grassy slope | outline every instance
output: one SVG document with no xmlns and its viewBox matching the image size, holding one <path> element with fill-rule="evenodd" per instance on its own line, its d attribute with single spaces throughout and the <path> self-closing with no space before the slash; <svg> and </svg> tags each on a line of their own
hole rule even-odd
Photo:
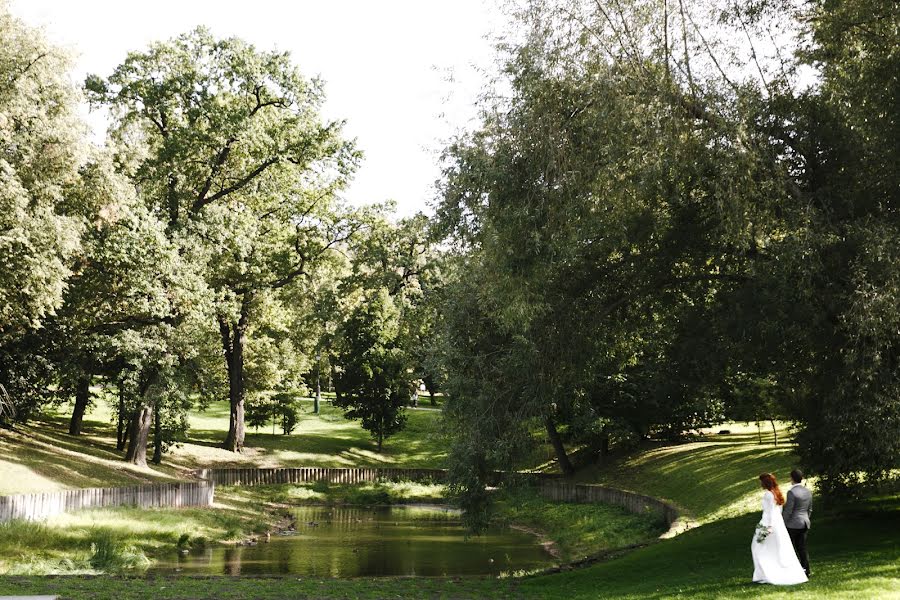
<svg viewBox="0 0 900 600">
<path fill-rule="evenodd" d="M 283 579 L 157 579 L 0 577 L 0 593 L 60 593 L 67 597 L 159 597 L 223 598 L 250 597 L 433 597 L 474 598 L 488 597 L 581 598 L 740 598 L 760 595 L 760 588 L 748 583 L 752 566 L 748 547 L 759 501 L 755 478 L 760 471 L 773 471 L 783 479 L 795 460 L 789 445 L 772 446 L 767 433 L 764 446 L 757 443 L 755 429 L 740 431 L 732 426 L 733 436 L 711 436 L 705 441 L 651 449 L 580 474 L 582 479 L 604 482 L 667 498 L 687 509 L 701 525 L 688 532 L 605 563 L 568 573 L 517 580 L 455 579 L 421 580 L 388 579 L 343 581 Z M 766 596 L 808 598 L 900 598 L 900 500 L 889 496 L 876 506 L 862 505 L 854 514 L 818 511 L 809 541 L 814 573 L 811 583 L 793 588 L 765 588 Z M 309 454 L 315 459 L 366 461 L 371 444 L 363 432 L 346 429 L 350 424 L 336 419 L 329 424 L 306 423 L 296 443 L 282 448 L 270 434 L 249 437 L 258 452 L 239 461 L 302 460 L 299 454 Z M 412 456 L 391 455 L 395 465 L 440 464 L 440 439 L 429 438 L 428 425 L 405 444 Z M 98 472 L 79 470 L 78 460 L 67 458 L 69 463 L 38 474 L 61 485 L 76 485 L 79 480 L 109 478 L 106 462 L 94 467 Z M 187 468 L 216 449 L 196 443 L 201 449 L 174 456 L 179 468 Z M 108 438 L 98 432 L 91 456 L 104 459 Z M 199 432 L 208 431 L 211 445 L 218 428 L 211 425 Z M 212 412 L 200 418 L 213 420 L 225 418 Z M 175 531 L 156 534 L 169 540 Z M 164 468 L 155 477 L 172 476 Z M 134 474 L 126 472 L 114 476 L 131 478 Z M 197 532 L 210 525 L 196 524 Z M 304 451 L 295 448 L 309 441 Z"/>
<path fill-rule="evenodd" d="M 841 599 L 900 598 L 900 511 L 896 510 L 880 514 L 836 515 L 817 518 L 809 538 L 813 576 L 807 585 L 789 587 L 759 586 L 751 583 L 752 565 L 749 542 L 758 517 L 755 513 L 714 522 L 610 562 L 573 572 L 527 580 L 522 585 L 522 590 L 536 597 L 554 597 L 564 590 L 571 599 L 606 598 L 630 599 L 675 598 L 754 598 L 764 594 L 766 598 Z"/>
<path fill-rule="evenodd" d="M 775 447 L 771 430 L 763 433 L 761 445 L 754 427 L 732 424 L 728 428 L 732 433 L 728 435 L 717 435 L 709 433 L 695 442 L 653 447 L 615 460 L 608 465 L 582 470 L 578 475 L 581 480 L 603 483 L 669 500 L 686 510 L 697 522 L 705 523 L 758 510 L 760 505 L 758 475 L 763 472 L 773 472 L 781 483 L 789 481 L 789 473 L 798 463 L 786 428 L 780 428 L 778 432 L 779 444 Z"/>
<path fill-rule="evenodd" d="M 526 580 L 520 591 L 538 597 L 554 597 L 564 589 L 568 598 L 740 598 L 759 597 L 762 588 L 749 582 L 753 570 L 749 544 L 760 509 L 760 492 L 756 476 L 763 471 L 774 472 L 784 482 L 796 459 L 786 431 L 779 430 L 779 447 L 772 446 L 772 431 L 763 434 L 763 445 L 759 444 L 755 427 L 730 426 L 731 436 L 708 435 L 703 441 L 646 450 L 579 474 L 582 479 L 604 482 L 672 500 L 695 517 L 700 526 L 676 537 L 634 552 L 615 560 L 569 573 Z M 784 588 L 764 587 L 766 598 L 900 598 L 900 497 L 892 496 L 840 509 L 824 510 L 819 502 L 809 540 L 813 579 L 802 586 Z"/>
<path fill-rule="evenodd" d="M 523 489 L 502 491 L 494 506 L 495 512 L 494 517 L 498 522 L 521 526 L 539 532 L 552 542 L 557 556 L 565 563 L 596 555 L 603 552 L 652 541 L 666 530 L 665 522 L 657 516 L 633 514 L 618 506 L 602 504 L 555 503 L 545 499 L 533 490 Z"/>
<path fill-rule="evenodd" d="M 360 466 L 442 467 L 446 456 L 446 447 L 439 423 L 439 412 L 425 408 L 407 411 L 408 422 L 405 430 L 386 441 L 383 454 L 377 453 L 374 441 L 356 422 L 348 421 L 328 402 L 323 403 L 320 415 L 312 414 L 311 402 L 306 403 L 297 430 L 287 436 L 250 430 L 247 436 L 245 453 L 237 455 L 219 448 L 228 427 L 228 406 L 224 401 L 211 405 L 206 411 L 191 414 L 188 441 L 164 455 L 163 465 L 140 470 L 121 461 L 122 453 L 115 450 L 115 434 L 108 407 L 103 402 L 93 406 L 85 418 L 83 435 L 77 437 L 67 436 L 67 406 L 58 414 L 49 414 L 44 421 L 20 428 L 19 433 L 0 430 L 0 494 L 24 493 L 64 488 L 118 486 L 165 481 L 186 476 L 187 471 L 202 467 L 229 466 L 323 466 L 327 467 Z"/>
</svg>

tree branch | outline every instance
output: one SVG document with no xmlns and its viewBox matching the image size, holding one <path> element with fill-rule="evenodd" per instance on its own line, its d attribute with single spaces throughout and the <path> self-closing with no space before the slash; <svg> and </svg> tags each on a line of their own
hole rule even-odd
<svg viewBox="0 0 900 600">
<path fill-rule="evenodd" d="M 195 203 L 205 203 L 206 197 L 212 185 L 214 177 L 217 175 L 229 156 L 233 144 L 235 143 L 236 139 L 232 137 L 227 140 L 224 146 L 219 152 L 210 170 L 210 173 L 203 185 Z"/>
<path fill-rule="evenodd" d="M 279 162 L 280 158 L 276 156 L 268 159 L 255 168 L 255 169 L 231 185 L 220 190 L 212 195 L 199 198 L 192 204 L 191 211 L 197 212 L 207 205 L 243 188 L 255 179 L 271 166 Z"/>
</svg>

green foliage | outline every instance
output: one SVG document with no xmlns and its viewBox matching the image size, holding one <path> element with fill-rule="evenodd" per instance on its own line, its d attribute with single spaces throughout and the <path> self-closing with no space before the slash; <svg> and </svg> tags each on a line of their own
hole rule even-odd
<svg viewBox="0 0 900 600">
<path fill-rule="evenodd" d="M 256 429 L 270 425 L 274 432 L 275 424 L 279 423 L 282 435 L 289 435 L 295 430 L 299 422 L 299 414 L 301 409 L 295 393 L 270 393 L 266 394 L 260 394 L 252 398 L 247 405 L 246 418 L 248 424 Z"/>
<path fill-rule="evenodd" d="M 281 381 L 253 380 L 255 372 L 265 376 L 273 372 L 297 380 L 304 361 L 289 360 L 299 353 L 289 332 L 291 315 L 285 315 L 283 290 L 313 272 L 317 261 L 350 238 L 358 226 L 337 203 L 336 195 L 352 173 L 360 156 L 351 142 L 342 139 L 340 122 L 324 122 L 319 112 L 324 96 L 320 81 L 304 79 L 285 53 L 260 51 L 238 38 L 218 40 L 203 28 L 129 55 L 107 80 L 91 75 L 85 84 L 91 101 L 111 108 L 116 119 L 110 144 L 116 149 L 120 170 L 141 186 L 142 201 L 166 223 L 166 234 L 194 264 L 212 294 L 211 326 L 215 322 L 221 339 L 232 407 L 232 424 L 225 442 L 231 450 L 242 450 L 244 439 L 243 406 L 246 388 L 279 387 Z"/>
<path fill-rule="evenodd" d="M 895 477 L 900 460 L 900 362 L 900 311 L 900 225 L 897 214 L 900 184 L 896 141 L 899 85 L 893 73 L 899 63 L 895 40 L 897 12 L 882 2 L 812 2 L 803 13 L 810 26 L 799 58 L 821 74 L 821 84 L 805 94 L 777 96 L 765 107 L 770 116 L 772 144 L 794 177 L 794 195 L 787 207 L 785 227 L 774 236 L 752 268 L 752 280 L 731 301 L 730 337 L 737 343 L 730 351 L 739 367 L 776 382 L 782 411 L 801 425 L 797 436 L 801 457 L 808 470 L 819 474 L 822 491 L 857 494 L 868 484 Z"/>
<path fill-rule="evenodd" d="M 459 421 L 457 453 L 475 474 L 469 483 L 484 479 L 476 473 L 510 466 L 542 422 L 552 438 L 555 421 L 570 444 L 594 443 L 603 452 L 611 438 L 629 443 L 652 434 L 673 437 L 723 418 L 717 378 L 724 366 L 705 342 L 716 339 L 703 328 L 719 297 L 744 281 L 747 256 L 757 242 L 754 231 L 774 220 L 770 207 L 787 192 L 772 183 L 782 175 L 747 129 L 757 95 L 753 88 L 721 91 L 711 76 L 708 91 L 674 74 L 673 57 L 661 51 L 644 56 L 639 49 L 661 43 L 653 24 L 663 22 L 662 7 L 642 7 L 628 1 L 616 8 L 629 25 L 632 42 L 610 30 L 603 9 L 573 2 L 560 11 L 555 3 L 538 3 L 515 24 L 525 35 L 506 46 L 499 59 L 510 94 L 485 97 L 480 129 L 455 141 L 446 151 L 446 178 L 437 217 L 464 254 L 459 279 L 447 301 L 445 365 L 450 379 L 451 416 Z M 735 102 L 749 107 L 745 113 L 730 110 Z M 588 13 L 582 22 L 571 16 L 582 10 Z M 563 469 L 568 459 L 559 448 L 559 462 Z"/>
<path fill-rule="evenodd" d="M 371 433 L 381 451 L 384 439 L 400 431 L 406 422 L 404 408 L 410 396 L 410 377 L 402 351 L 397 342 L 399 331 L 399 314 L 392 297 L 379 289 L 355 309 L 343 325 L 335 354 L 340 368 L 336 373 L 334 382 L 337 394 L 334 405 L 344 409 L 346 418 L 360 420 L 363 428 Z"/>
<path fill-rule="evenodd" d="M 483 97 L 480 127 L 448 145 L 438 223 L 462 256 L 458 283 L 449 291 L 444 319 L 444 357 L 456 434 L 454 486 L 480 507 L 485 471 L 512 466 L 540 422 L 557 422 L 564 442 L 606 449 L 611 439 L 629 444 L 648 436 L 674 438 L 732 415 L 797 420 L 803 461 L 829 491 L 887 478 L 898 472 L 900 419 L 897 314 L 898 298 L 896 114 L 896 14 L 881 2 L 812 3 L 798 15 L 811 25 L 807 33 L 777 2 L 699 10 L 633 2 L 603 4 L 563 1 L 531 3 L 515 15 L 515 33 L 500 51 L 501 91 Z M 802 61 L 822 71 L 821 84 L 797 93 Z M 775 56 L 764 56 L 767 36 L 776 32 L 790 45 Z M 567 458 L 557 443 L 560 466 Z"/>
<path fill-rule="evenodd" d="M 67 77 L 69 59 L 62 51 L 48 44 L 42 35 L 13 18 L 5 4 L 0 9 L 0 77 L 4 82 L 0 95 L 0 247 L 0 343 L 41 324 L 61 303 L 65 280 L 70 273 L 69 259 L 78 248 L 80 223 L 76 216 L 70 216 L 66 196 L 66 189 L 77 177 L 77 169 L 83 159 L 82 125 L 76 115 L 78 94 Z"/>
<path fill-rule="evenodd" d="M 69 58 L 63 51 L 50 45 L 41 33 L 28 27 L 13 17 L 5 3 L 0 6 L 0 78 L 4 83 L 0 92 L 0 380 L 10 410 L 0 420 L 10 421 L 12 411 L 18 419 L 27 419 L 47 396 L 44 390 L 56 377 L 53 366 L 43 354 L 47 341 L 31 335 L 62 303 L 66 280 L 72 272 L 72 259 L 79 248 L 79 237 L 83 224 L 79 217 L 82 208 L 68 194 L 69 187 L 78 180 L 78 169 L 84 158 L 83 126 L 76 114 L 78 94 L 68 78 Z"/>
</svg>

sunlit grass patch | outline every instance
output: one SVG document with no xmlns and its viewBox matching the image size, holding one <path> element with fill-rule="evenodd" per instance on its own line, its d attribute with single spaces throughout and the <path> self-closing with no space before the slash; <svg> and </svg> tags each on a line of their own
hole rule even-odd
<svg viewBox="0 0 900 600">
<path fill-rule="evenodd" d="M 627 456 L 620 457 L 606 465 L 589 469 L 579 474 L 581 481 L 594 481 L 666 499 L 685 509 L 699 522 L 703 523 L 742 514 L 759 508 L 759 490 L 758 475 L 763 472 L 774 472 L 781 482 L 787 483 L 790 470 L 799 464 L 791 443 L 759 444 L 751 437 L 738 442 L 729 435 L 725 442 L 700 441 L 649 448 Z"/>
<path fill-rule="evenodd" d="M 555 597 L 562 589 L 570 600 L 601 598 L 637 600 L 671 598 L 712 599 L 741 598 L 785 598 L 810 600 L 822 598 L 841 600 L 845 598 L 872 599 L 900 597 L 900 512 L 868 511 L 864 503 L 858 515 L 830 514 L 818 517 L 810 534 L 810 554 L 813 576 L 809 583 L 798 586 L 761 586 L 751 583 L 752 563 L 748 542 L 758 515 L 753 514 L 707 523 L 676 537 L 633 552 L 612 561 L 564 574 L 530 579 L 523 583 L 523 591 L 534 597 Z"/>
</svg>

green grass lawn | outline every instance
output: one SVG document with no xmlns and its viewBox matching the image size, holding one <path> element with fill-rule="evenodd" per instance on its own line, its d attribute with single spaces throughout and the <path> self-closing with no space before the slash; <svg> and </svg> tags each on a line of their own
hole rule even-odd
<svg viewBox="0 0 900 600">
<path fill-rule="evenodd" d="M 593 466 L 579 472 L 577 478 L 582 481 L 602 483 L 623 489 L 627 489 L 669 500 L 687 511 L 700 524 L 743 514 L 760 509 L 759 474 L 763 472 L 773 472 L 783 486 L 789 479 L 789 473 L 798 463 L 788 430 L 782 425 L 778 433 L 778 446 L 773 445 L 772 430 L 763 431 L 762 445 L 758 439 L 755 426 L 730 424 L 714 430 L 729 429 L 732 433 L 728 435 L 709 434 L 696 441 L 686 443 L 650 446 L 630 454 L 616 458 L 601 466 Z"/>
<path fill-rule="evenodd" d="M 805 585 L 788 587 L 762 586 L 751 583 L 752 565 L 750 542 L 758 515 L 754 513 L 713 522 L 609 562 L 572 572 L 525 580 L 520 590 L 530 596 L 552 598 L 564 590 L 567 598 L 575 599 L 604 598 L 631 599 L 693 598 L 702 599 L 733 598 L 876 599 L 900 598 L 900 502 L 895 502 L 892 510 L 817 516 L 809 536 L 812 579 Z"/>
<path fill-rule="evenodd" d="M 161 578 L 0 576 L 0 594 L 57 593 L 66 598 L 386 598 L 750 598 L 763 594 L 775 598 L 900 598 L 900 497 L 890 492 L 874 501 L 837 507 L 817 506 L 809 544 L 814 578 L 807 584 L 790 588 L 760 587 L 749 583 L 752 567 L 749 544 L 759 509 L 758 473 L 772 470 L 783 482 L 796 461 L 787 428 L 778 429 L 779 446 L 764 428 L 761 444 L 755 426 L 729 425 L 730 435 L 706 434 L 688 443 L 650 446 L 581 471 L 578 480 L 603 483 L 671 500 L 687 511 L 697 526 L 674 537 L 585 568 L 553 575 L 502 579 L 469 578 L 328 580 L 299 578 Z M 291 437 L 250 432 L 245 455 L 237 456 L 217 448 L 227 422 L 227 407 L 222 403 L 191 417 L 190 442 L 166 457 L 164 466 L 146 470 L 129 468 L 118 458 L 107 413 L 99 406 L 89 416 L 84 437 L 74 439 L 64 434 L 65 417 L 57 417 L 17 434 L 0 431 L 0 493 L 88 485 L 113 485 L 170 479 L 200 465 L 443 466 L 445 445 L 437 411 L 411 411 L 408 431 L 388 441 L 386 452 L 379 456 L 367 434 L 325 403 L 321 416 L 305 412 L 299 428 Z M 327 502 L 394 502 L 406 497 L 433 502 L 443 493 L 437 486 L 370 485 L 359 488 L 313 485 L 218 489 L 216 510 L 142 511 L 127 508 L 92 511 L 60 516 L 44 525 L 13 525 L 0 532 L 0 561 L 32 554 L 38 567 L 67 556 L 86 557 L 97 534 L 107 532 L 151 555 L 181 538 L 219 540 L 270 527 L 284 503 Z M 502 497 L 497 509 L 502 518 L 534 527 L 552 537 L 567 558 L 655 536 L 654 525 L 607 513 L 612 508 L 594 505 L 552 505 L 513 493 Z"/>
<path fill-rule="evenodd" d="M 312 400 L 304 401 L 298 427 L 291 435 L 272 434 L 270 430 L 248 430 L 244 453 L 236 454 L 220 448 L 228 427 L 229 408 L 226 402 L 214 403 L 202 412 L 192 412 L 189 417 L 190 428 L 187 440 L 164 455 L 163 465 L 140 469 L 122 462 L 123 453 L 115 450 L 115 431 L 109 406 L 99 401 L 86 414 L 82 436 L 67 435 L 69 407 L 65 405 L 15 432 L 0 430 L 0 494 L 27 493 L 67 488 L 123 486 L 185 478 L 191 470 L 204 467 L 279 467 L 302 466 L 338 467 L 364 466 L 440 468 L 445 464 L 447 446 L 440 421 L 441 412 L 427 408 L 407 410 L 408 421 L 405 430 L 387 440 L 380 454 L 369 434 L 355 422 L 345 419 L 340 411 L 325 400 L 318 415 L 312 413 Z"/>
<path fill-rule="evenodd" d="M 226 402 L 214 403 L 204 412 L 190 414 L 189 442 L 174 450 L 169 458 L 171 462 L 189 468 L 205 465 L 222 466 L 315 466 L 326 467 L 379 466 L 440 468 L 444 465 L 447 447 L 440 422 L 441 412 L 429 409 L 407 409 L 407 424 L 403 431 L 387 439 L 382 452 L 377 453 L 377 445 L 368 433 L 356 422 L 345 419 L 342 412 L 327 401 L 323 402 L 319 415 L 312 413 L 312 400 L 304 402 L 297 429 L 290 435 L 272 434 L 270 427 L 258 430 L 248 429 L 245 442 L 245 452 L 239 455 L 220 449 L 228 424 L 228 406 Z"/>
</svg>

